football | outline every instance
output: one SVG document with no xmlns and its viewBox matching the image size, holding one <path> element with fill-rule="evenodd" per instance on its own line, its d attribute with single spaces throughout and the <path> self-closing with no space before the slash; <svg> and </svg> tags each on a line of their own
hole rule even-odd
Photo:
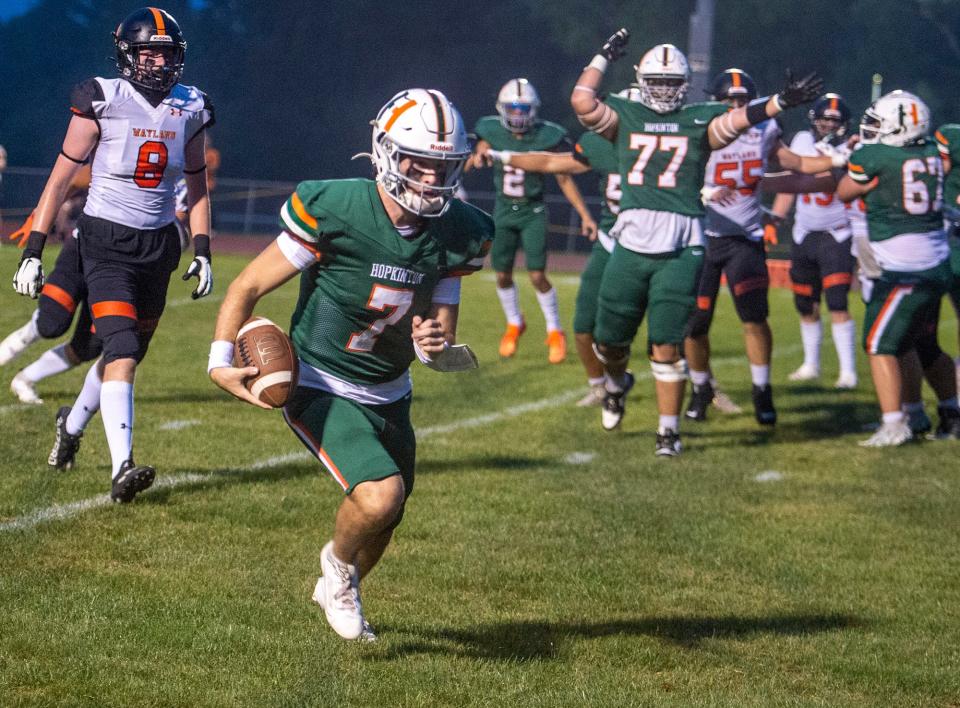
<svg viewBox="0 0 960 708">
<path fill-rule="evenodd" d="M 296 387 L 298 378 L 298 358 L 291 341 L 284 331 L 271 321 L 263 317 L 254 316 L 244 323 L 238 333 L 235 344 L 235 365 L 239 367 L 256 366 L 259 371 L 258 375 L 244 380 L 245 387 L 262 402 L 276 408 L 282 407 L 286 404 Z"/>
</svg>

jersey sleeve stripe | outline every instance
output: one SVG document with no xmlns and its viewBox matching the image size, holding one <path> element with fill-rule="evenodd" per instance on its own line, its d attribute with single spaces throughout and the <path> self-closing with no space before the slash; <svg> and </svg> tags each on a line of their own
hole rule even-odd
<svg viewBox="0 0 960 708">
<path fill-rule="evenodd" d="M 318 226 L 317 220 L 308 213 L 298 195 L 294 193 L 291 198 L 290 202 L 296 214 L 302 222 L 313 230 L 317 230 Z"/>
<path fill-rule="evenodd" d="M 940 130 L 936 130 L 934 136 L 936 141 L 941 145 L 945 147 L 949 145 L 948 139 L 942 134 Z"/>
<path fill-rule="evenodd" d="M 848 172 L 848 176 L 856 182 L 865 184 L 869 182 L 870 178 L 866 175 L 862 173 L 857 173 L 850 170 Z"/>
<path fill-rule="evenodd" d="M 317 237 L 308 231 L 305 225 L 302 224 L 292 212 L 289 199 L 284 205 L 281 211 L 281 219 L 283 227 L 293 234 L 308 242 L 317 242 Z"/>
<path fill-rule="evenodd" d="M 864 172 L 863 167 L 854 163 L 848 163 L 849 170 L 856 173 L 863 174 Z"/>
</svg>

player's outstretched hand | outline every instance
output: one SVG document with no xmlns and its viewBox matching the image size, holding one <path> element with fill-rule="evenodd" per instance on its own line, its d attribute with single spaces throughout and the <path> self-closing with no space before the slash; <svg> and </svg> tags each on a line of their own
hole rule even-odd
<svg viewBox="0 0 960 708">
<path fill-rule="evenodd" d="M 213 284 L 213 276 L 211 262 L 206 256 L 195 256 L 182 277 L 182 280 L 186 281 L 193 277 L 198 277 L 198 282 L 197 286 L 191 294 L 191 299 L 197 299 L 209 295 L 212 290 Z"/>
<path fill-rule="evenodd" d="M 210 370 L 210 378 L 221 388 L 235 397 L 252 405 L 270 410 L 270 406 L 253 396 L 244 385 L 244 381 L 259 374 L 257 367 L 218 367 Z"/>
<path fill-rule="evenodd" d="M 585 219 L 581 219 L 581 226 L 580 231 L 581 235 L 587 238 L 591 242 L 596 241 L 597 237 L 598 227 L 597 223 L 592 218 L 588 217 Z"/>
<path fill-rule="evenodd" d="M 609 61 L 612 62 L 622 57 L 626 52 L 625 48 L 629 40 L 629 31 L 625 28 L 621 28 L 607 39 L 600 49 L 599 54 Z"/>
<path fill-rule="evenodd" d="M 791 70 L 789 68 L 786 72 L 786 84 L 777 97 L 782 108 L 787 109 L 811 102 L 821 95 L 824 85 L 823 80 L 815 71 L 800 79 L 795 79 Z"/>
<path fill-rule="evenodd" d="M 36 299 L 43 287 L 44 281 L 44 274 L 41 259 L 36 257 L 24 255 L 21 259 L 17 270 L 13 279 L 13 287 L 15 291 L 21 295 L 27 296 Z"/>
<path fill-rule="evenodd" d="M 438 319 L 425 319 L 419 316 L 414 316 L 412 322 L 412 338 L 421 351 L 429 357 L 437 356 L 443 352 L 447 343 L 444 334 L 442 325 Z"/>
</svg>

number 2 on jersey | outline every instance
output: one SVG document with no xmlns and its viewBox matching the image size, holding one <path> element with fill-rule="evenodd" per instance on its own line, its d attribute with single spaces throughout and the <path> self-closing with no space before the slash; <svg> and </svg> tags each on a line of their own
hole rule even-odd
<svg viewBox="0 0 960 708">
<path fill-rule="evenodd" d="M 167 146 L 161 141 L 146 141 L 141 146 L 138 153 L 137 164 L 133 178 L 135 183 L 142 188 L 156 188 L 161 183 L 168 160 L 168 153 Z"/>
<path fill-rule="evenodd" d="M 367 309 L 385 313 L 384 317 L 376 320 L 362 332 L 352 333 L 346 347 L 348 351 L 360 353 L 371 352 L 386 326 L 395 324 L 402 319 L 413 304 L 414 292 L 410 290 L 398 289 L 374 283 L 366 307 Z"/>
<path fill-rule="evenodd" d="M 525 174 L 524 170 L 507 165 L 503 165 L 503 195 L 514 198 L 523 198 L 525 194 L 524 190 Z"/>
<path fill-rule="evenodd" d="M 628 184 L 636 186 L 644 185 L 644 171 L 656 150 L 665 151 L 673 151 L 673 156 L 665 169 L 658 177 L 657 184 L 658 188 L 675 188 L 677 183 L 676 176 L 678 171 L 688 150 L 688 136 L 651 135 L 642 133 L 631 133 L 629 139 L 629 149 L 641 151 L 628 176 Z"/>
</svg>

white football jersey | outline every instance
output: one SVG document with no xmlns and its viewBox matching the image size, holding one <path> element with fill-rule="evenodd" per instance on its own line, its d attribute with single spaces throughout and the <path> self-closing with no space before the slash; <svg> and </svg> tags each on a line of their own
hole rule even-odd
<svg viewBox="0 0 960 708">
<path fill-rule="evenodd" d="M 797 195 L 793 231 L 793 242 L 800 245 L 808 233 L 815 231 L 825 231 L 830 233 L 838 243 L 850 239 L 851 231 L 848 219 L 848 212 L 843 203 L 832 193 L 810 193 Z M 815 135 L 809 130 L 798 132 L 789 146 L 792 151 L 803 156 L 820 156 L 815 146 Z"/>
<path fill-rule="evenodd" d="M 84 210 L 84 214 L 138 229 L 154 229 L 170 224 L 175 218 L 175 186 L 183 171 L 186 143 L 213 121 L 212 110 L 205 95 L 196 88 L 177 84 L 160 104 L 154 107 L 126 80 L 96 78 L 77 87 L 74 92 L 72 112 L 96 120 L 100 130 L 100 139 L 94 154 L 90 187 Z"/>
<path fill-rule="evenodd" d="M 704 184 L 708 187 L 726 187 L 736 190 L 735 200 L 729 206 L 711 202 L 706 205 L 705 233 L 710 237 L 743 235 L 755 240 L 762 240 L 763 232 L 761 203 L 757 191 L 757 187 L 766 169 L 767 159 L 780 140 L 781 130 L 775 120 L 767 120 L 749 129 L 731 144 L 719 150 L 713 151 L 707 164 Z"/>
</svg>

